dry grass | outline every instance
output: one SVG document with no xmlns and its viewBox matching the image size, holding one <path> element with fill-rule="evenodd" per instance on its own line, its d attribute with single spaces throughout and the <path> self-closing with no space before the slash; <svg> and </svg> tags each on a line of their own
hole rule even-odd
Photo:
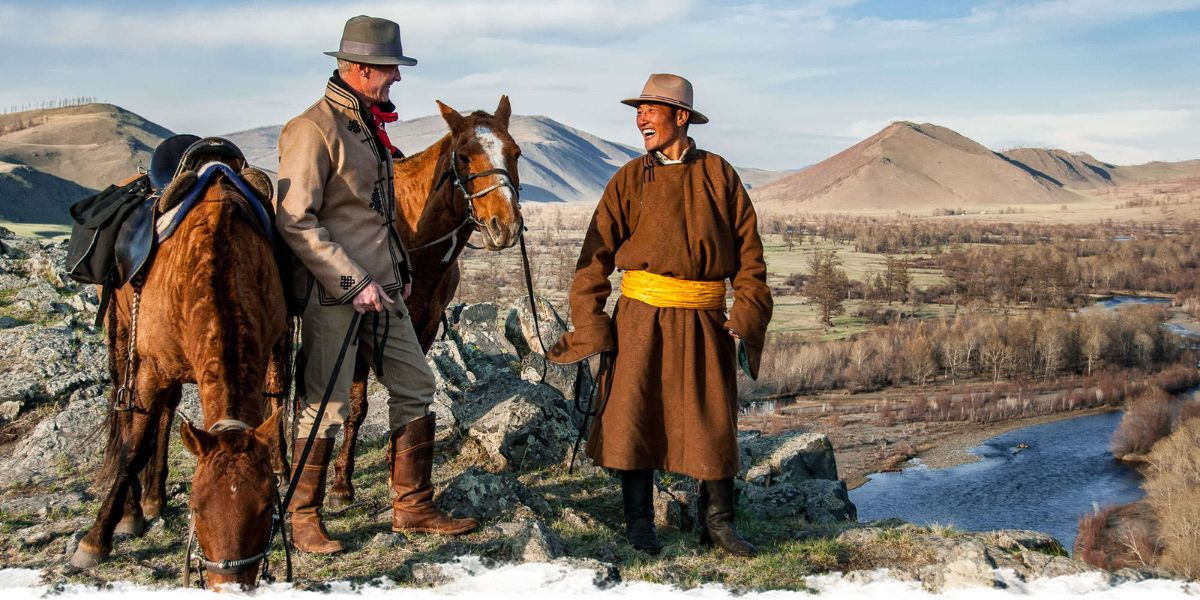
<svg viewBox="0 0 1200 600">
<path fill-rule="evenodd" d="M 1190 419 L 1183 422 L 1175 432 L 1155 445 L 1149 456 L 1151 468 L 1143 487 L 1147 494 L 1146 502 L 1152 507 L 1159 523 L 1158 539 L 1165 548 L 1159 565 L 1180 575 L 1192 578 L 1200 577 L 1200 450 L 1200 419 Z"/>
</svg>

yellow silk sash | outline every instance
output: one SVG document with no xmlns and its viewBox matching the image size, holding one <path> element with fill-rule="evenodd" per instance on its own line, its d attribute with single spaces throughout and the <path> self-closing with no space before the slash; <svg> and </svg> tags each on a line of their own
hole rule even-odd
<svg viewBox="0 0 1200 600">
<path fill-rule="evenodd" d="M 726 286 L 724 281 L 693 281 L 658 275 L 642 270 L 624 272 L 621 287 L 621 294 L 660 308 L 681 308 L 698 310 L 725 309 Z"/>
</svg>

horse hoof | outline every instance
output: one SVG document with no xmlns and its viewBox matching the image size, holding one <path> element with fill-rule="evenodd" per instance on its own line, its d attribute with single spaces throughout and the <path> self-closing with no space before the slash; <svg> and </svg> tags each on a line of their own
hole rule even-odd
<svg viewBox="0 0 1200 600">
<path fill-rule="evenodd" d="M 126 536 L 139 537 L 145 533 L 146 529 L 146 520 L 141 517 L 125 517 L 114 527 L 114 535 L 121 535 Z"/>
<path fill-rule="evenodd" d="M 327 506 L 332 510 L 338 510 L 350 506 L 354 501 L 354 496 L 352 492 L 350 493 L 339 492 L 331 490 L 326 500 Z"/>
<path fill-rule="evenodd" d="M 163 508 L 162 504 L 156 503 L 154 504 L 147 504 L 142 506 L 142 511 L 144 519 L 148 521 L 162 517 Z"/>
<path fill-rule="evenodd" d="M 106 557 L 102 554 L 85 550 L 83 547 L 77 548 L 70 561 L 71 565 L 76 568 L 85 570 L 94 568 Z"/>
</svg>

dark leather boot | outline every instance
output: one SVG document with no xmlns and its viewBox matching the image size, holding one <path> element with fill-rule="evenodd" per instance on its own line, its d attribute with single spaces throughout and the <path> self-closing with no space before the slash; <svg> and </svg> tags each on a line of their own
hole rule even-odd
<svg viewBox="0 0 1200 600">
<path fill-rule="evenodd" d="M 462 534 L 478 528 L 478 522 L 471 518 L 454 518 L 440 511 L 433 503 L 434 490 L 431 479 L 432 475 L 435 423 L 435 415 L 429 414 L 391 432 L 388 456 L 392 502 L 392 530 L 396 532 L 423 532 L 450 535 Z"/>
<path fill-rule="evenodd" d="M 324 500 L 326 476 L 333 445 L 333 438 L 316 438 L 313 442 L 307 461 L 303 466 L 297 464 L 307 440 L 298 438 L 295 442 L 293 461 L 293 472 L 299 468 L 301 473 L 297 485 L 288 508 L 292 525 L 292 540 L 296 548 L 306 552 L 327 554 L 342 551 L 344 546 L 339 542 L 330 538 L 322 522 L 320 511 Z"/>
<path fill-rule="evenodd" d="M 701 482 L 699 497 L 699 514 L 702 526 L 700 541 L 703 546 L 715 545 L 736 556 L 755 556 L 758 552 L 755 546 L 741 537 L 734 527 L 734 506 L 735 492 L 733 478 L 718 480 L 706 480 Z"/>
<path fill-rule="evenodd" d="M 654 522 L 654 486 L 652 469 L 621 471 L 621 480 L 624 516 L 628 541 L 637 550 L 652 555 L 658 555 L 662 547 L 657 535 Z"/>
</svg>

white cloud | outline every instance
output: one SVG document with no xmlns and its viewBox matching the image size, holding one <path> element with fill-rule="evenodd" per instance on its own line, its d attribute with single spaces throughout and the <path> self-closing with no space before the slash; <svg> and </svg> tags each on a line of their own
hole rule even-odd
<svg viewBox="0 0 1200 600">
<path fill-rule="evenodd" d="M 503 4 L 481 0 L 446 0 L 438 2 L 374 3 L 366 2 L 295 6 L 289 3 L 216 6 L 163 7 L 151 10 L 131 10 L 127 7 L 76 6 L 0 7 L 0 34 L 12 37 L 31 30 L 44 31 L 47 35 L 26 38 L 22 41 L 30 46 L 123 48 L 147 52 L 164 47 L 176 48 L 225 46 L 279 48 L 309 48 L 318 39 L 336 45 L 344 21 L 351 16 L 365 13 L 391 17 L 400 23 L 405 36 L 466 44 L 478 37 L 516 37 L 535 33 L 567 36 L 585 34 L 611 36 L 614 31 L 641 31 L 687 15 L 692 0 L 657 0 L 649 4 L 632 0 L 589 1 L 585 0 L 557 0 L 553 2 L 514 0 Z"/>
<path fill-rule="evenodd" d="M 95 3 L 0 6 L 0 59 L 22 75 L 0 91 L 0 106 L 89 95 L 124 106 L 173 130 L 219 133 L 284 122 L 318 97 L 334 62 L 319 53 L 335 48 L 345 18 L 355 14 L 390 14 L 401 22 L 406 50 L 421 61 L 394 90 L 404 119 L 431 114 L 435 97 L 462 109 L 494 107 L 499 94 L 509 94 L 518 114 L 542 114 L 615 141 L 639 144 L 628 110 L 615 100 L 638 91 L 650 72 L 677 72 L 692 79 L 698 106 L 714 123 L 694 131 L 698 141 L 739 165 L 789 169 L 818 161 L 853 142 L 853 132 L 885 124 L 884 116 L 909 114 L 948 115 L 928 118 L 992 145 L 1020 139 L 1090 151 L 1109 161 L 1139 161 L 1148 157 L 1195 158 L 1195 116 L 1173 121 L 1152 111 L 1143 121 L 1133 117 L 1143 110 L 1177 106 L 1177 98 L 1198 96 L 1197 72 L 1172 72 L 1152 81 L 1139 78 L 1144 70 L 1127 62 L 1128 48 L 1063 45 L 1077 31 L 1096 31 L 1099 24 L 1200 7 L 1200 0 L 1064 0 L 1009 2 L 978 0 L 975 10 L 949 19 L 916 14 L 880 19 L 855 0 L 747 0 L 731 3 L 703 0 L 561 0 L 473 0 L 352 2 L 143 5 L 136 8 Z M 1180 33 L 1143 54 L 1181 55 L 1190 49 Z M 1151 128 L 1152 123 L 1180 123 L 1176 133 Z M 1062 119 L 1058 112 L 1113 118 Z M 1141 136 L 1112 133 L 1140 126 L 1148 132 Z"/>
</svg>

